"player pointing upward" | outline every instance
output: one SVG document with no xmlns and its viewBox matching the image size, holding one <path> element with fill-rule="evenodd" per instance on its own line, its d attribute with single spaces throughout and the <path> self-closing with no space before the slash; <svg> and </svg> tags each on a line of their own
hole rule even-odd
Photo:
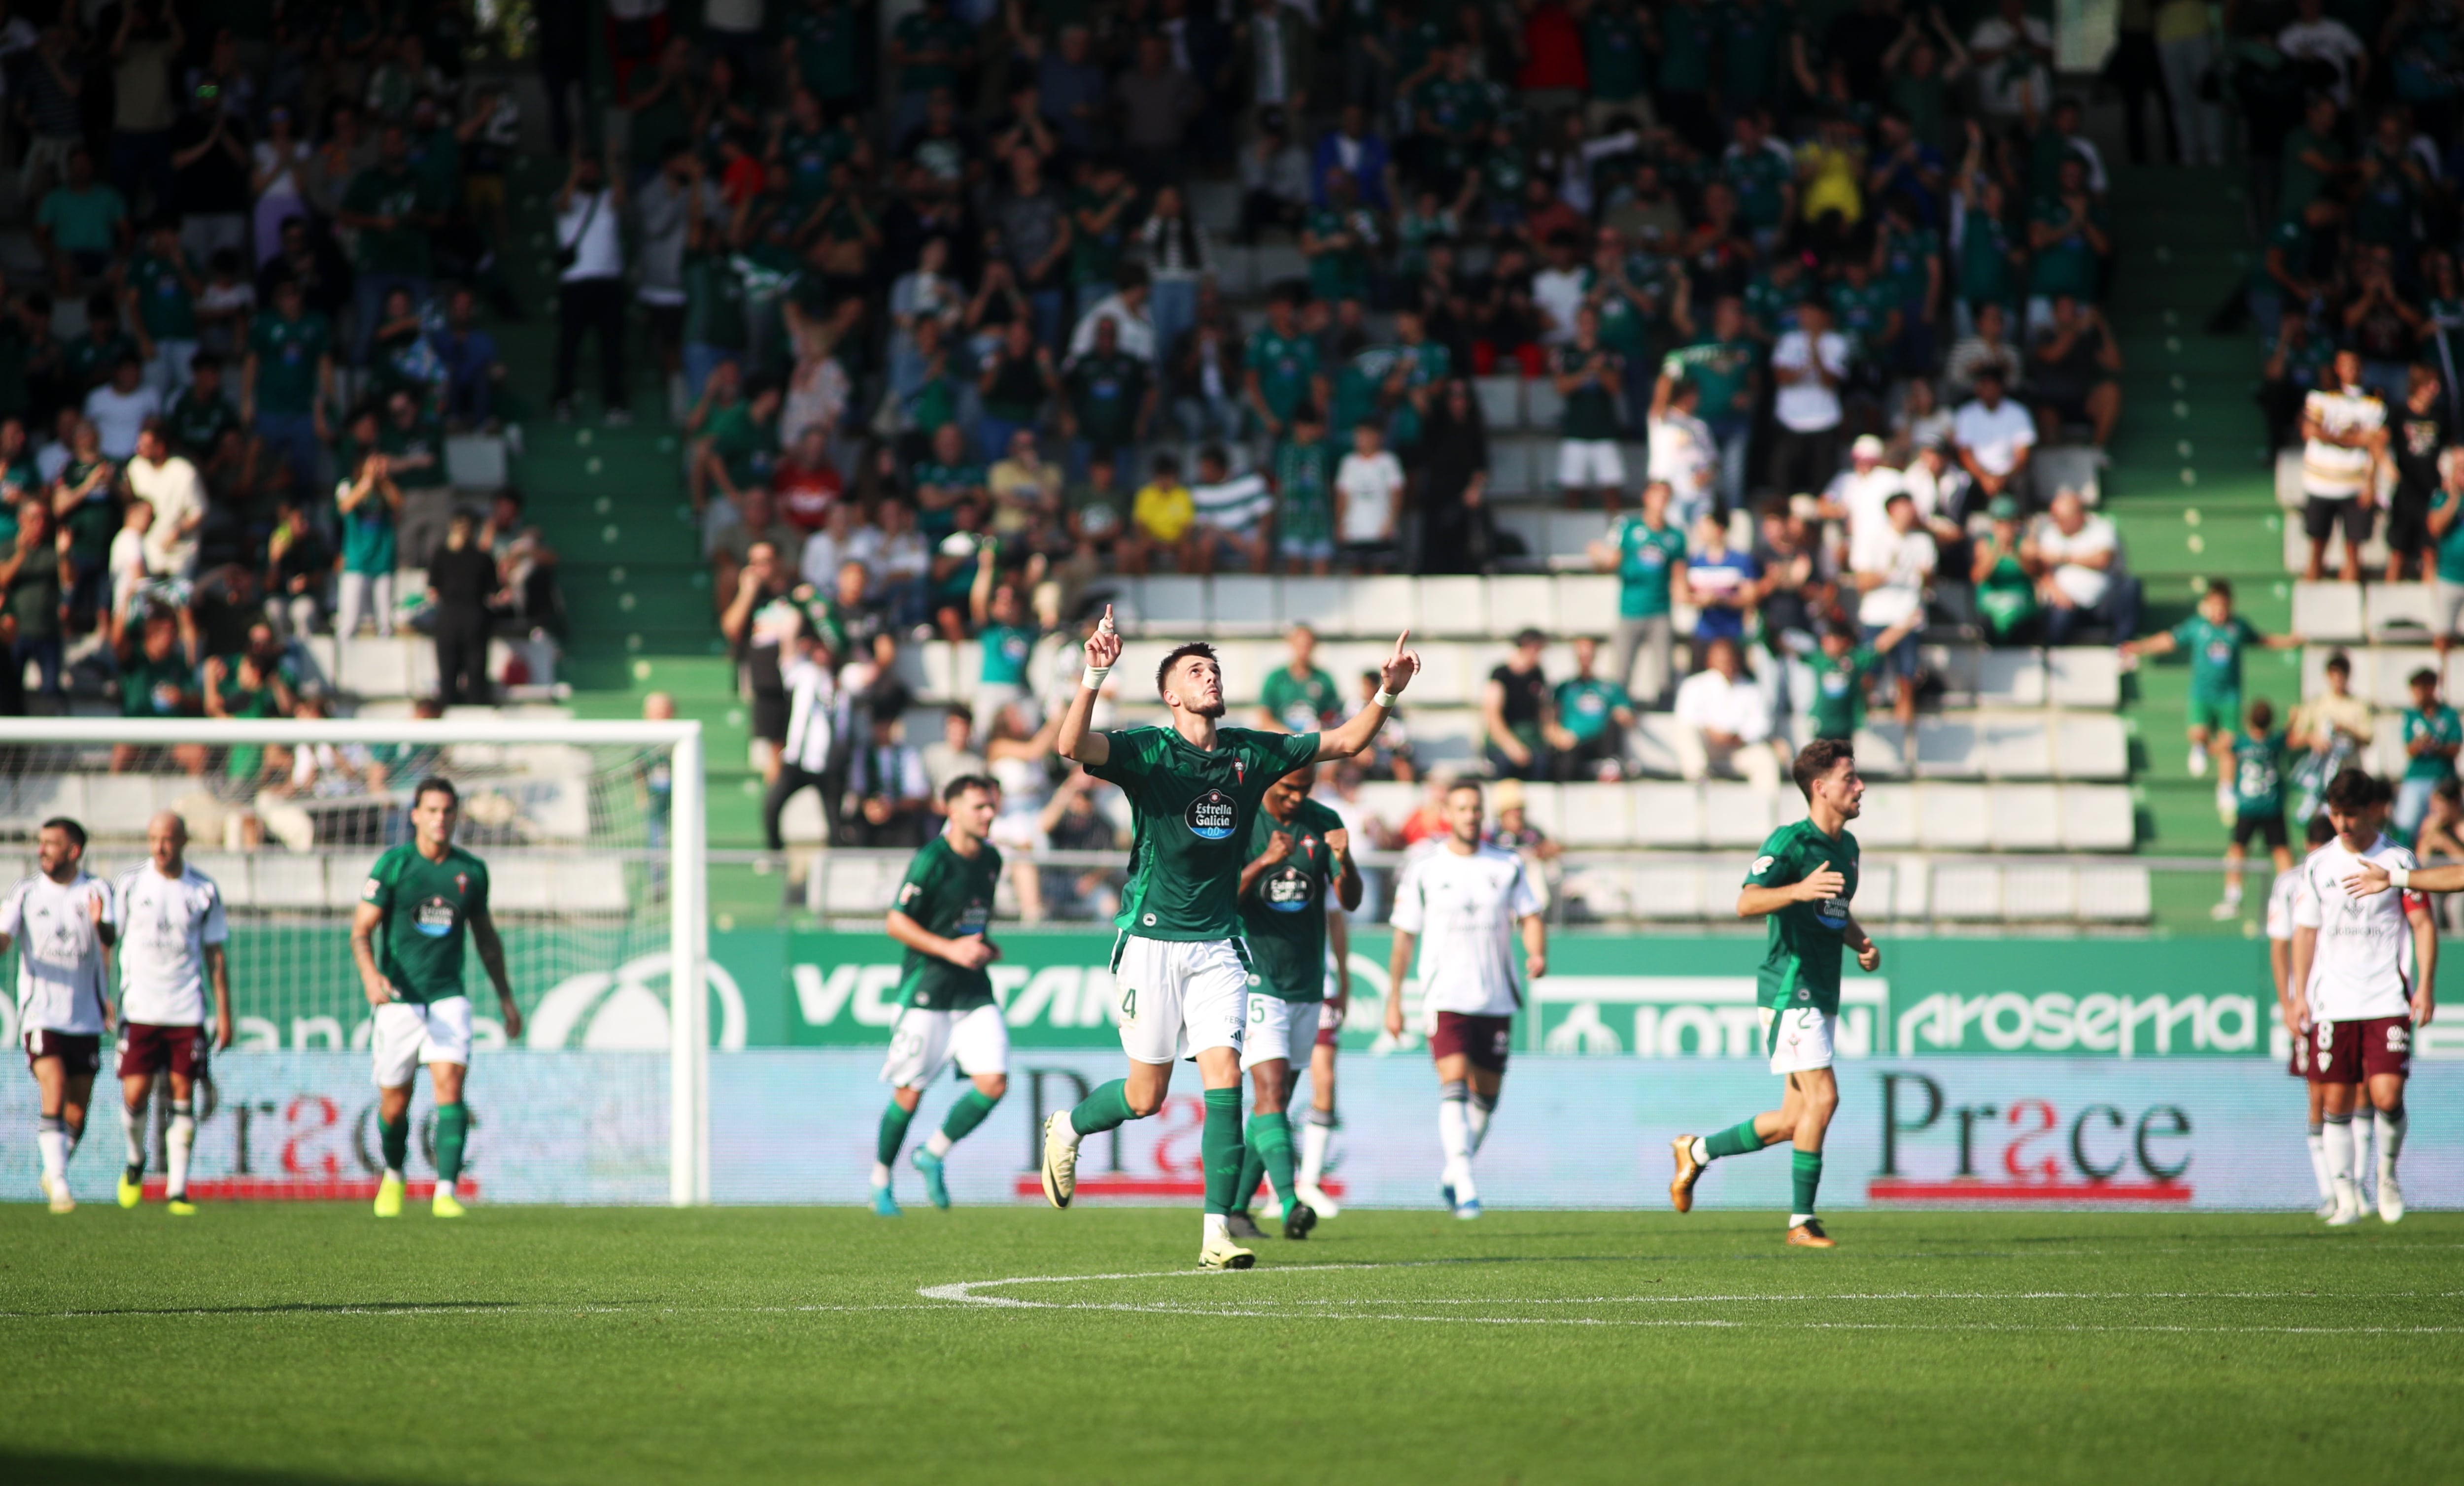
<svg viewBox="0 0 2464 1486">
<path fill-rule="evenodd" d="M 1833 1063 L 1842 947 L 1853 951 L 1861 970 L 1877 971 L 1881 953 L 1850 912 L 1859 879 L 1859 845 L 1845 826 L 1860 813 L 1863 787 L 1848 743 L 1819 738 L 1797 754 L 1793 776 L 1809 801 L 1809 818 L 1772 832 L 1752 865 L 1736 906 L 1739 917 L 1768 916 L 1768 950 L 1759 976 L 1758 998 L 1772 1071 L 1786 1079 L 1782 1106 L 1708 1137 L 1679 1136 L 1673 1145 L 1677 1171 L 1669 1190 L 1677 1212 L 1690 1210 L 1693 1189 L 1708 1161 L 1753 1151 L 1783 1138 L 1793 1138 L 1793 1199 L 1787 1242 L 1797 1246 L 1834 1247 L 1815 1213 L 1825 1134 L 1838 1101 Z"/>
<path fill-rule="evenodd" d="M 1225 710 L 1221 667 L 1211 645 L 1193 642 L 1168 653 L 1155 678 L 1171 725 L 1109 732 L 1090 731 L 1090 710 L 1123 647 L 1109 612 L 1086 644 L 1087 673 L 1058 729 L 1057 749 L 1095 776 L 1120 785 L 1132 805 L 1133 827 L 1130 877 L 1123 893 L 1112 961 L 1129 1076 L 1097 1088 L 1078 1106 L 1045 1121 L 1042 1185 L 1052 1205 L 1067 1208 L 1075 1192 L 1075 1157 L 1080 1140 L 1161 1108 L 1175 1060 L 1195 1058 L 1205 1093 L 1201 1150 L 1206 1181 L 1201 1267 L 1248 1268 L 1255 1257 L 1233 1243 L 1228 1229 L 1243 1160 L 1240 1080 L 1248 967 L 1240 935 L 1239 897 L 1256 816 L 1265 789 L 1286 775 L 1324 759 L 1352 756 L 1370 745 L 1420 664 L 1402 634 L 1381 670 L 1381 689 L 1357 714 L 1332 732 L 1289 735 L 1217 726 Z"/>
</svg>

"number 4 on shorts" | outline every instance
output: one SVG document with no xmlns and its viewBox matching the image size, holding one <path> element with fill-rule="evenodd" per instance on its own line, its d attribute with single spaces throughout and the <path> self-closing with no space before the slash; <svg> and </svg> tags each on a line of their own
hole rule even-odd
<svg viewBox="0 0 2464 1486">
<path fill-rule="evenodd" d="M 1124 988 L 1121 1005 L 1122 1013 L 1125 1020 L 1135 1021 L 1135 1009 L 1136 993 L 1133 987 Z"/>
</svg>

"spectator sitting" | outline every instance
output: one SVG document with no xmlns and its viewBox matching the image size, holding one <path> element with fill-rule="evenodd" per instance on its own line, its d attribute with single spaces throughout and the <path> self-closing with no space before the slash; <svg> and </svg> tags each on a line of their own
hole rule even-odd
<svg viewBox="0 0 2464 1486">
<path fill-rule="evenodd" d="M 2136 638 L 2142 601 L 2142 585 L 2125 572 L 2118 535 L 2108 518 L 2089 513 L 2078 492 L 2065 488 L 2057 492 L 2047 515 L 2038 519 L 2030 535 L 2028 565 L 2043 575 L 2038 590 L 2043 605 L 2047 645 L 2065 645 L 2082 624 L 2103 623 L 2117 644 Z"/>
<path fill-rule="evenodd" d="M 781 515 L 787 522 L 807 535 L 824 527 L 831 511 L 843 501 L 844 481 L 826 452 L 826 432 L 817 425 L 804 427 L 772 472 L 771 487 Z"/>
<path fill-rule="evenodd" d="M 1883 527 L 1866 534 L 1852 550 L 1851 566 L 1859 598 L 1858 620 L 1868 646 L 1895 634 L 1900 637 L 1887 651 L 1877 648 L 1879 673 L 1891 678 L 1903 764 L 1913 773 L 1917 755 L 1915 702 L 1920 655 L 1916 636 L 1922 630 L 1927 588 L 1938 567 L 1938 551 L 1931 535 L 1920 525 L 1913 499 L 1903 491 L 1887 499 Z"/>
<path fill-rule="evenodd" d="M 1236 476 L 1231 473 L 1224 450 L 1210 445 L 1199 456 L 1199 479 L 1190 492 L 1196 518 L 1196 554 L 1199 572 L 1211 573 L 1221 563 L 1262 574 L 1271 571 L 1273 493 L 1263 474 L 1255 470 Z"/>
<path fill-rule="evenodd" d="M 457 430 L 493 426 L 507 374 L 492 334 L 474 324 L 474 296 L 469 289 L 456 287 L 448 297 L 445 323 L 429 332 L 429 345 L 445 376 L 445 415 L 448 426 Z"/>
<path fill-rule="evenodd" d="M 1989 644 L 1999 646 L 2031 644 L 2039 611 L 2035 557 L 2021 535 L 2021 509 L 2015 497 L 2005 495 L 1993 498 L 1988 508 L 1989 532 L 1971 544 L 1970 577 L 1977 608 Z"/>
<path fill-rule="evenodd" d="M 2432 791 L 2440 781 L 2455 778 L 2458 751 L 2464 748 L 2464 718 L 2438 699 L 2440 677 L 2436 671 L 2425 667 L 2410 674 L 2408 685 L 2412 705 L 2402 717 L 2402 739 L 2408 760 L 2398 788 L 2393 817 L 2398 835 L 2409 840 L 2414 838 L 2429 809 Z"/>
<path fill-rule="evenodd" d="M 2302 819 L 2318 812 L 2327 783 L 2375 739 L 2375 727 L 2371 705 L 2351 692 L 2351 661 L 2343 651 L 2331 652 L 2323 667 L 2324 690 L 2293 709 L 2285 739 L 2288 747 L 2304 753 L 2294 774 L 2300 792 L 2294 813 Z"/>
<path fill-rule="evenodd" d="M 723 523 L 724 512 L 715 515 L 710 509 L 713 490 L 732 507 L 744 488 L 762 483 L 768 474 L 770 443 L 761 427 L 776 415 L 780 393 L 766 386 L 748 400 L 743 394 L 742 375 L 734 361 L 719 361 L 712 370 L 702 394 L 686 421 L 685 434 L 692 442 L 688 492 L 707 533 Z"/>
<path fill-rule="evenodd" d="M 2053 443 L 2063 424 L 2090 424 L 2095 447 L 2101 449 L 2108 444 L 2121 409 L 2121 353 L 2100 309 L 2065 294 L 2053 299 L 2052 323 L 2038 334 L 2031 350 L 2027 395 L 2037 419 L 2040 442 Z"/>
<path fill-rule="evenodd" d="M 132 719 L 195 718 L 203 710 L 196 667 L 184 634 L 186 612 L 151 607 L 134 631 L 141 637 L 133 646 L 123 644 L 119 660 L 121 716 Z M 175 744 L 169 752 L 173 764 L 190 776 L 205 774 L 209 752 L 202 743 Z M 154 752 L 124 742 L 112 745 L 111 772 L 121 773 L 146 764 Z"/>
<path fill-rule="evenodd" d="M 1108 452 L 1089 459 L 1086 482 L 1068 489 L 1063 521 L 1072 551 L 1067 566 L 1091 575 L 1102 570 L 1122 540 L 1127 514 L 1123 494 L 1117 484 L 1117 463 Z"/>
<path fill-rule="evenodd" d="M 1595 674 L 1598 646 L 1595 637 L 1585 635 L 1572 641 L 1575 675 L 1553 688 L 1556 730 L 1549 740 L 1555 751 L 1554 776 L 1561 782 L 1588 777 L 1606 781 L 1623 778 L 1625 735 L 1636 721 L 1631 704 L 1621 685 Z"/>
<path fill-rule="evenodd" d="M 1695 545 L 1686 564 L 1687 589 L 1698 615 L 1694 642 L 1697 649 L 1721 638 L 1743 644 L 1748 622 L 1767 589 L 1760 567 L 1750 553 L 1730 548 L 1726 523 L 1708 515 L 1697 525 Z"/>
<path fill-rule="evenodd" d="M 912 477 L 920 528 L 928 539 L 947 535 L 958 527 L 955 515 L 961 503 L 975 505 L 979 515 L 987 500 L 985 467 L 968 458 L 965 432 L 955 423 L 944 425 L 933 432 L 929 456 L 914 465 Z"/>
<path fill-rule="evenodd" d="M 1550 895 L 1557 885 L 1557 873 L 1551 864 L 1563 855 L 1564 848 L 1529 819 L 1528 801 L 1522 781 L 1510 778 L 1499 781 L 1492 789 L 1490 802 L 1495 814 L 1493 822 L 1483 834 L 1483 843 L 1523 857 L 1535 887 L 1541 888 L 1542 907 L 1545 910 Z"/>
<path fill-rule="evenodd" d="M 334 567 L 332 551 L 314 523 L 307 518 L 295 499 L 286 496 L 276 507 L 267 549 L 266 610 L 292 637 L 304 636 L 320 628 L 327 579 Z"/>
<path fill-rule="evenodd" d="M 123 462 L 135 452 L 141 427 L 163 411 L 161 393 L 143 382 L 143 367 L 141 360 L 133 354 L 123 356 L 112 366 L 109 381 L 92 389 L 85 397 L 82 410 L 98 430 L 99 447 L 105 457 Z"/>
<path fill-rule="evenodd" d="M 1032 545 L 1044 547 L 1058 516 L 1063 477 L 1060 467 L 1042 461 L 1037 438 L 1032 428 L 1018 428 L 1012 432 L 1003 457 L 993 464 L 986 475 L 986 488 L 992 503 L 992 530 L 1003 538 L 1025 535 Z"/>
<path fill-rule="evenodd" d="M 1136 492 L 1131 515 L 1131 528 L 1120 543 L 1121 569 L 1127 574 L 1145 574 L 1157 555 L 1169 556 L 1179 572 L 1197 572 L 1196 512 L 1193 494 L 1180 481 L 1177 459 L 1161 453 L 1153 460 L 1153 478 Z"/>
<path fill-rule="evenodd" d="M 1951 349 L 1945 364 L 1944 394 L 1947 401 L 1963 402 L 1974 394 L 1977 378 L 1990 368 L 2000 373 L 2006 390 L 2023 385 L 2022 362 L 2017 349 L 2008 341 L 2008 314 L 2000 303 L 1987 302 L 1974 311 L 1974 334 L 1958 341 Z"/>
<path fill-rule="evenodd" d="M 1120 351 L 1151 365 L 1156 362 L 1163 348 L 1158 346 L 1149 306 L 1151 288 L 1147 270 L 1134 263 L 1122 265 L 1116 276 L 1114 292 L 1094 300 L 1079 317 L 1068 342 L 1068 355 L 1073 358 L 1084 355 L 1097 344 L 1098 326 L 1110 322 L 1114 328 L 1115 343 Z"/>
<path fill-rule="evenodd" d="M 116 186 L 97 180 L 93 155 L 81 146 L 69 153 L 67 178 L 43 196 L 34 213 L 34 230 L 37 243 L 51 262 L 55 285 L 62 295 L 76 294 L 83 281 L 100 278 L 132 240 L 127 200 Z"/>
<path fill-rule="evenodd" d="M 973 742 L 974 722 L 971 710 L 963 705 L 952 704 L 944 710 L 942 738 L 920 749 L 920 755 L 933 795 L 936 814 L 947 814 L 941 799 L 942 792 L 953 778 L 982 775 L 987 767 L 984 756 Z"/>
<path fill-rule="evenodd" d="M 1493 776 L 1539 781 L 1551 777 L 1547 738 L 1555 726 L 1554 702 L 1540 663 L 1547 640 L 1538 629 L 1527 629 L 1516 635 L 1513 655 L 1493 669 L 1483 688 L 1481 704 L 1487 759 Z"/>
<path fill-rule="evenodd" d="M 710 557 L 715 593 L 730 594 L 755 542 L 769 542 L 778 552 L 781 560 L 791 571 L 800 569 L 805 539 L 802 531 L 779 518 L 769 490 L 756 485 L 743 491 L 737 498 L 737 515 L 719 528 L 711 542 Z"/>
<path fill-rule="evenodd" d="M 1953 439 L 1959 463 L 1987 499 L 2007 493 L 2025 499 L 2025 488 L 2019 483 L 2026 470 L 2037 435 L 2036 425 L 2024 409 L 2006 398 L 2006 382 L 1998 367 L 1979 367 L 1975 380 L 1976 400 L 1961 406 L 1955 414 Z"/>
<path fill-rule="evenodd" d="M 1771 737 L 1771 705 L 1765 694 L 1744 674 L 1737 644 L 1720 639 L 1707 648 L 1705 667 L 1681 684 L 1676 696 L 1674 741 L 1683 777 L 1697 781 L 1718 774 L 1740 777 L 1765 791 L 1777 790 L 1786 746 Z"/>
</svg>

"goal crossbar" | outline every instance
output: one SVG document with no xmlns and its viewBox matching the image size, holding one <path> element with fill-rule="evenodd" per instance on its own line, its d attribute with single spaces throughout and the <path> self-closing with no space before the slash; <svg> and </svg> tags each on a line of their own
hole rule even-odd
<svg viewBox="0 0 2464 1486">
<path fill-rule="evenodd" d="M 709 1040 L 705 859 L 705 785 L 702 728 L 698 721 L 568 720 L 461 716 L 433 719 L 130 719 L 104 715 L 0 719 L 0 747 L 33 745 L 126 744 L 160 746 L 205 741 L 219 745 L 298 745 L 319 743 L 526 744 L 667 748 L 671 754 L 670 896 L 670 1201 L 678 1207 L 710 1202 Z"/>
</svg>

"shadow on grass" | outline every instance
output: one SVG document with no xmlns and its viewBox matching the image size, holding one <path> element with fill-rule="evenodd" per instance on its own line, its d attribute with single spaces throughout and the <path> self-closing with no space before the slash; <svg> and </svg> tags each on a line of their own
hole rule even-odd
<svg viewBox="0 0 2464 1486">
<path fill-rule="evenodd" d="M 117 1486 L 121 1483 L 178 1482 L 187 1486 L 364 1486 L 383 1477 L 311 1474 L 287 1471 L 243 1470 L 204 1465 L 188 1460 L 124 1460 L 22 1452 L 0 1447 L 0 1478 L 17 1486 L 46 1486 L 46 1482 L 85 1483 L 89 1486 Z"/>
</svg>

